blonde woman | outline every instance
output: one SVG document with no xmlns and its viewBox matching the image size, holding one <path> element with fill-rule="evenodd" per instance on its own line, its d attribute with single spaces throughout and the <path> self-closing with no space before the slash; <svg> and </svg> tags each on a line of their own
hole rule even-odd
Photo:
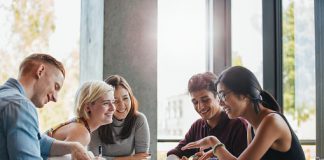
<svg viewBox="0 0 324 160">
<path fill-rule="evenodd" d="M 77 117 L 50 129 L 46 133 L 47 135 L 56 139 L 66 141 L 75 141 L 79 142 L 86 147 L 89 143 L 91 138 L 91 132 L 95 130 L 99 127 L 103 125 L 112 123 L 112 118 L 115 111 L 114 100 L 114 88 L 110 85 L 102 81 L 88 81 L 83 84 L 79 89 L 76 95 L 75 101 L 75 105 L 74 109 Z"/>
<path fill-rule="evenodd" d="M 137 110 L 139 106 L 132 90 L 129 84 L 126 79 L 119 75 L 110 75 L 105 81 L 107 84 L 112 85 L 115 89 L 114 96 L 115 100 L 116 110 L 113 117 L 113 123 L 102 126 L 92 134 L 91 142 L 88 147 L 95 155 L 99 155 L 98 150 L 98 146 L 102 146 L 102 155 L 108 160 L 141 160 L 146 159 L 150 157 L 149 152 L 150 135 L 148 123 L 145 115 Z"/>
</svg>

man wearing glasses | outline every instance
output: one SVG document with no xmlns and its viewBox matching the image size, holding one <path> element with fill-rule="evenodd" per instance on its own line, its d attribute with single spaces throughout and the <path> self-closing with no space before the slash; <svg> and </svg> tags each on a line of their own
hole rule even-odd
<svg viewBox="0 0 324 160">
<path fill-rule="evenodd" d="M 241 119 L 229 119 L 227 115 L 221 108 L 218 101 L 218 98 L 225 99 L 226 95 L 231 93 L 224 93 L 218 94 L 215 85 L 214 85 L 217 79 L 216 75 L 210 72 L 206 72 L 204 73 L 200 73 L 192 76 L 188 83 L 188 89 L 195 109 L 201 118 L 194 122 L 189 130 L 186 134 L 183 140 L 180 141 L 178 145 L 167 153 L 168 157 L 167 158 L 168 160 L 181 159 L 186 159 L 192 156 L 194 160 L 199 158 L 198 157 L 205 153 L 203 152 L 211 152 L 211 148 L 203 151 L 199 151 L 199 149 L 181 150 L 181 148 L 187 144 L 201 139 L 208 136 L 216 136 L 220 141 L 224 143 L 226 147 L 233 155 L 238 156 L 243 152 L 247 145 L 246 136 L 246 132 L 247 124 L 245 120 Z"/>
</svg>

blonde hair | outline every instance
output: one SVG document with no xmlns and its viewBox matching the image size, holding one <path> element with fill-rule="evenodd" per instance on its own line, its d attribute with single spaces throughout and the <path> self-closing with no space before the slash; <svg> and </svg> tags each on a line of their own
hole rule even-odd
<svg viewBox="0 0 324 160">
<path fill-rule="evenodd" d="M 85 109 L 85 108 L 87 104 L 95 102 L 96 100 L 105 94 L 106 94 L 109 92 L 114 91 L 114 88 L 110 85 L 106 83 L 103 81 L 89 81 L 84 83 L 83 83 L 81 87 L 78 89 L 75 100 L 75 104 L 74 109 L 75 113 L 78 118 L 82 118 L 89 119 L 89 114 Z"/>
</svg>

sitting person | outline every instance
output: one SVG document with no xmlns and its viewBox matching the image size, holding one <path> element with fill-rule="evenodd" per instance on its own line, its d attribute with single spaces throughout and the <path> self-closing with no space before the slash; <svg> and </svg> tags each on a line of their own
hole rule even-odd
<svg viewBox="0 0 324 160">
<path fill-rule="evenodd" d="M 298 139 L 285 117 L 280 111 L 281 111 L 280 107 L 274 98 L 267 92 L 262 89 L 254 74 L 246 68 L 239 66 L 231 67 L 222 72 L 217 82 L 216 83 L 219 102 L 230 118 L 242 117 L 246 119 L 249 123 L 247 140 L 249 144 L 248 146 L 240 156 L 234 155 L 227 150 L 228 146 L 223 144 L 224 141 L 213 136 L 210 136 L 200 140 L 188 144 L 182 148 L 183 150 L 195 148 L 208 148 L 213 146 L 212 152 L 207 153 L 200 159 L 205 159 L 211 155 L 215 155 L 222 160 L 248 160 L 300 160 L 305 160 L 305 156 Z"/>
<path fill-rule="evenodd" d="M 113 114 L 115 110 L 114 101 L 114 88 L 102 81 L 90 81 L 84 83 L 79 89 L 76 95 L 75 102 L 75 108 L 76 118 L 75 118 L 50 129 L 45 133 L 49 136 L 59 140 L 66 141 L 75 141 L 79 142 L 86 147 L 89 144 L 91 137 L 90 133 L 92 132 L 102 125 L 112 123 Z"/>
<path fill-rule="evenodd" d="M 71 153 L 74 158 L 81 160 L 91 160 L 84 146 L 77 142 L 67 142 L 53 139 L 44 134 L 39 134 L 39 123 L 36 108 L 43 108 L 45 104 L 51 101 L 56 102 L 58 99 L 57 95 L 63 84 L 65 77 L 65 70 L 62 63 L 58 61 L 53 57 L 47 54 L 35 53 L 25 58 L 21 63 L 19 67 L 19 74 L 17 79 L 11 78 L 4 84 L 0 86 L 0 160 L 15 159 L 20 159 L 37 160 L 46 159 L 50 156 L 60 156 Z"/>
<path fill-rule="evenodd" d="M 203 73 L 197 74 L 191 77 L 188 83 L 188 90 L 192 99 L 193 106 L 201 118 L 194 122 L 189 130 L 186 134 L 184 139 L 179 142 L 178 146 L 171 150 L 167 153 L 168 157 L 167 159 L 171 160 L 180 158 L 185 159 L 191 156 L 195 155 L 196 158 L 202 154 L 198 149 L 185 150 L 181 150 L 181 148 L 191 142 L 196 141 L 208 136 L 216 136 L 225 143 L 231 153 L 237 156 L 239 156 L 246 147 L 247 146 L 247 142 L 245 138 L 247 133 L 246 130 L 247 124 L 245 120 L 239 119 L 230 119 L 226 114 L 220 107 L 217 100 L 215 83 L 217 79 L 216 75 L 210 72 Z"/>
<path fill-rule="evenodd" d="M 140 159 L 144 159 L 149 157 L 148 150 L 149 152 L 150 135 L 148 123 L 146 118 L 144 114 L 138 111 L 138 104 L 130 86 L 126 80 L 122 77 L 118 75 L 113 75 L 108 77 L 105 81 L 108 84 L 112 85 L 115 89 L 114 93 L 116 110 L 113 117 L 113 123 L 102 126 L 96 131 L 93 132 L 90 143 L 88 149 L 94 153 L 95 155 L 99 155 L 98 150 L 98 146 L 102 146 L 102 155 L 109 160 L 111 159 L 118 160 Z"/>
</svg>

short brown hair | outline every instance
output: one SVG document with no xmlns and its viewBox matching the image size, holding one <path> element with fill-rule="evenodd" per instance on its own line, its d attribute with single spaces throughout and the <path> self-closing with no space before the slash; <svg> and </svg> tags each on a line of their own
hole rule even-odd
<svg viewBox="0 0 324 160">
<path fill-rule="evenodd" d="M 33 66 L 34 68 L 35 62 L 41 62 L 53 65 L 54 66 L 61 71 L 64 77 L 65 77 L 65 70 L 63 64 L 59 61 L 57 60 L 53 57 L 47 54 L 39 53 L 34 53 L 24 59 L 20 65 L 19 70 L 20 73 L 25 73 L 29 71 Z"/>
<path fill-rule="evenodd" d="M 214 73 L 210 72 L 207 72 L 203 73 L 199 73 L 194 75 L 189 79 L 188 84 L 188 89 L 189 93 L 197 91 L 204 90 L 204 89 L 210 91 L 216 96 L 217 92 L 217 90 L 215 86 L 216 80 L 217 82 L 217 77 Z"/>
</svg>

